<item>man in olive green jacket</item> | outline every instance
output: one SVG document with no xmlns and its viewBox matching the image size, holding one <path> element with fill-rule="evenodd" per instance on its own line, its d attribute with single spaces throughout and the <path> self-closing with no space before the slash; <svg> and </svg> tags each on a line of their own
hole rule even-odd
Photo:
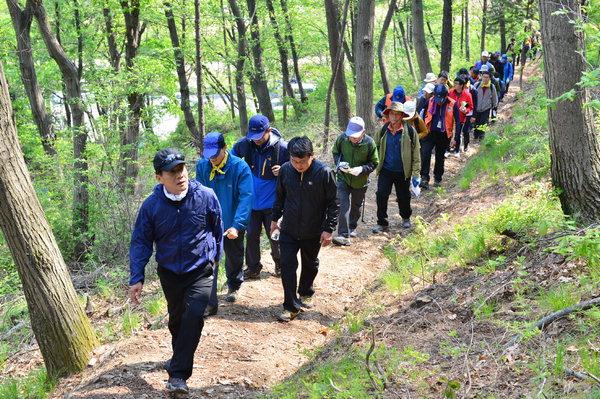
<svg viewBox="0 0 600 399">
<path fill-rule="evenodd" d="M 402 217 L 402 227 L 407 228 L 411 226 L 410 218 L 412 211 L 410 204 L 410 185 L 418 186 L 420 182 L 420 166 L 421 162 L 420 145 L 417 133 L 413 126 L 402 119 L 407 116 L 404 112 L 403 104 L 393 101 L 388 108 L 384 111 L 390 119 L 374 137 L 380 159 L 376 170 L 378 177 L 376 197 L 377 209 L 377 224 L 373 229 L 373 233 L 380 233 L 388 230 L 389 226 L 387 210 L 389 197 L 393 186 L 395 187 L 400 216 Z"/>
<path fill-rule="evenodd" d="M 346 131 L 338 137 L 332 150 L 337 172 L 337 187 L 340 204 L 340 211 L 338 229 L 338 235 L 331 241 L 337 245 L 351 245 L 350 237 L 356 237 L 356 230 L 360 212 L 360 208 L 364 200 L 369 181 L 369 174 L 373 172 L 378 164 L 378 156 L 376 147 L 372 138 L 366 134 L 363 118 L 357 116 L 350 119 Z"/>
</svg>

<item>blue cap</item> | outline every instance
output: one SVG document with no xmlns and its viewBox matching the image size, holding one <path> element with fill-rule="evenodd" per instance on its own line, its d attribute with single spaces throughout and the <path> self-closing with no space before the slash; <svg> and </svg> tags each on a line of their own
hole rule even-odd
<svg viewBox="0 0 600 399">
<path fill-rule="evenodd" d="M 433 92 L 434 96 L 435 102 L 439 104 L 443 103 L 448 95 L 448 88 L 445 86 L 447 85 L 439 84 L 437 85 L 436 85 Z"/>
<path fill-rule="evenodd" d="M 270 128 L 269 122 L 268 118 L 261 114 L 257 114 L 249 120 L 247 136 L 249 140 L 260 140 L 263 136 L 265 134 L 266 130 Z"/>
<path fill-rule="evenodd" d="M 507 55 L 505 54 L 504 53 L 501 57 L 501 62 L 506 62 L 508 59 Z"/>
<path fill-rule="evenodd" d="M 218 132 L 211 132 L 205 136 L 204 141 L 204 145 L 203 156 L 208 159 L 216 157 L 219 153 L 221 149 L 225 146 L 225 142 L 224 138 L 222 134 Z"/>
<path fill-rule="evenodd" d="M 399 85 L 394 88 L 392 98 L 391 100 L 395 102 L 399 102 L 403 103 L 406 101 L 406 97 L 405 92 L 403 87 Z"/>
</svg>

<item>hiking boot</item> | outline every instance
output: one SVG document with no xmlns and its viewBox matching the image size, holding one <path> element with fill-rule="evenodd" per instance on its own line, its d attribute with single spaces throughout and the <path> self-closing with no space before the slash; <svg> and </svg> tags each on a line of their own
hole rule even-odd
<svg viewBox="0 0 600 399">
<path fill-rule="evenodd" d="M 376 234 L 384 232 L 386 232 L 390 229 L 389 228 L 388 226 L 376 225 L 372 230 L 373 233 Z"/>
<path fill-rule="evenodd" d="M 419 185 L 420 188 L 424 189 L 428 189 L 429 187 L 429 181 L 425 180 L 422 179 Z"/>
<path fill-rule="evenodd" d="M 333 244 L 341 246 L 347 246 L 351 245 L 349 238 L 342 236 L 337 236 L 332 239 Z"/>
<path fill-rule="evenodd" d="M 447 150 L 444 154 L 444 157 L 447 158 L 450 156 L 450 152 L 448 151 Z"/>
<path fill-rule="evenodd" d="M 465 145 L 463 151 L 465 153 L 467 153 L 469 149 L 469 146 L 467 145 Z"/>
<path fill-rule="evenodd" d="M 229 289 L 225 299 L 226 299 L 227 302 L 236 302 L 238 298 L 239 294 L 239 290 L 240 289 L 236 290 Z"/>
<path fill-rule="evenodd" d="M 249 268 L 247 268 L 244 272 L 244 280 L 257 279 L 259 279 L 261 270 L 253 270 Z"/>
<path fill-rule="evenodd" d="M 275 265 L 275 269 L 274 274 L 276 277 L 280 277 L 281 275 L 281 267 L 280 260 L 278 259 L 276 260 L 274 260 Z"/>
<path fill-rule="evenodd" d="M 189 388 L 186 383 L 186 381 L 180 378 L 172 377 L 170 377 L 167 382 L 166 387 L 169 391 L 170 393 L 179 394 L 188 394 L 189 392 Z"/>
<path fill-rule="evenodd" d="M 433 186 L 434 187 L 441 187 L 442 183 L 442 181 L 440 180 L 435 180 Z"/>
<path fill-rule="evenodd" d="M 215 306 L 211 305 L 207 305 L 207 306 L 203 315 L 203 317 L 207 317 L 216 315 L 218 312 L 218 305 Z"/>
<path fill-rule="evenodd" d="M 406 218 L 403 218 L 402 221 L 402 227 L 405 228 L 410 228 L 411 226 L 411 224 L 410 219 Z"/>
<path fill-rule="evenodd" d="M 460 151 L 459 151 L 452 152 L 452 155 L 457 158 L 461 158 Z"/>
<path fill-rule="evenodd" d="M 311 296 L 301 296 L 300 299 L 300 306 L 307 309 L 310 309 L 314 307 L 314 304 Z"/>
<path fill-rule="evenodd" d="M 299 312 L 292 312 L 288 310 L 284 310 L 282 314 L 277 315 L 277 319 L 282 322 L 289 322 L 294 319 L 298 316 Z"/>
<path fill-rule="evenodd" d="M 349 235 L 351 238 L 355 238 L 357 237 L 357 233 L 356 230 L 351 230 L 349 234 Z"/>
</svg>

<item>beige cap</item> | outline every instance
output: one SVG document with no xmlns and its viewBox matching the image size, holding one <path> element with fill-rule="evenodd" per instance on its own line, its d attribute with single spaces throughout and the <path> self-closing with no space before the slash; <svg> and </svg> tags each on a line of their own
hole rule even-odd
<svg viewBox="0 0 600 399">
<path fill-rule="evenodd" d="M 430 73 L 427 73 L 425 78 L 424 81 L 424 82 L 429 83 L 436 81 L 437 79 L 436 75 L 432 72 L 428 72 Z"/>
</svg>

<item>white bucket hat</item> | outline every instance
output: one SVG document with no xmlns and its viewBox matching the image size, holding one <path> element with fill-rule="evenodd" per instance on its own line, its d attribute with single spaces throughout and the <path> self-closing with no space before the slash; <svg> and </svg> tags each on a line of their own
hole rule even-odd
<svg viewBox="0 0 600 399">
<path fill-rule="evenodd" d="M 413 118 L 416 112 L 416 102 L 411 100 L 404 103 L 404 110 L 403 112 L 408 115 L 407 116 L 403 118 L 406 122 L 407 121 Z"/>
<path fill-rule="evenodd" d="M 427 73 L 425 78 L 424 81 L 426 83 L 430 83 L 436 81 L 437 77 L 436 76 L 433 72 L 428 72 L 430 73 Z"/>
</svg>

